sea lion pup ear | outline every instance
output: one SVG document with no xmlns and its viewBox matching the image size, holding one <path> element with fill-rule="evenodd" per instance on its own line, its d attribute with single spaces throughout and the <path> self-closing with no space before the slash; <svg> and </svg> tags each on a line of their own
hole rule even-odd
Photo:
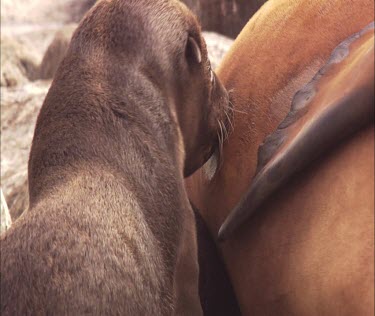
<svg viewBox="0 0 375 316">
<path fill-rule="evenodd" d="M 198 44 L 195 39 L 191 36 L 189 36 L 187 41 L 186 48 L 186 58 L 190 61 L 200 64 L 202 61 L 202 56 L 201 51 Z"/>
</svg>

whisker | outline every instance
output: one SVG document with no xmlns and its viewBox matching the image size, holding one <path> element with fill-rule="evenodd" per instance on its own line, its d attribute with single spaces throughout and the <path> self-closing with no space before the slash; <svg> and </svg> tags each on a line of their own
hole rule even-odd
<svg viewBox="0 0 375 316">
<path fill-rule="evenodd" d="M 242 111 L 237 109 L 232 106 L 233 107 L 226 107 L 226 108 L 231 110 L 231 111 L 243 114 L 248 114 L 248 112 Z"/>
<path fill-rule="evenodd" d="M 229 125 L 230 123 L 231 128 L 231 132 L 235 131 L 234 130 L 234 125 L 233 125 L 230 117 L 226 111 L 224 111 L 225 114 L 228 120 Z"/>
<path fill-rule="evenodd" d="M 232 98 L 233 93 L 234 95 L 234 88 L 230 89 L 227 91 L 228 93 L 229 100 L 233 99 Z"/>
<path fill-rule="evenodd" d="M 249 114 L 245 111 L 239 110 L 234 107 L 233 103 L 230 99 L 230 97 L 228 101 L 231 106 L 226 106 L 226 108 L 229 108 L 234 112 L 245 114 Z"/>
<path fill-rule="evenodd" d="M 218 166 L 217 170 L 219 170 L 222 164 L 223 152 L 223 134 L 221 125 L 219 120 L 217 121 L 220 128 L 220 133 L 218 133 L 219 148 L 218 149 Z"/>
<path fill-rule="evenodd" d="M 227 130 L 225 124 L 221 122 L 222 128 L 223 126 L 224 138 L 224 142 L 227 138 L 228 140 L 229 135 Z"/>
<path fill-rule="evenodd" d="M 220 137 L 221 135 L 220 139 L 221 143 L 223 140 L 223 136 L 224 138 L 223 133 L 223 131 L 222 126 L 220 120 L 217 121 L 220 128 Z"/>
</svg>

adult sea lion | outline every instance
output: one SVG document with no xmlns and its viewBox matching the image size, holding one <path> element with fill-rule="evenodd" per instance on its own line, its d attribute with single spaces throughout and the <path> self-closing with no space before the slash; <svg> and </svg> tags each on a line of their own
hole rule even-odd
<svg viewBox="0 0 375 316">
<path fill-rule="evenodd" d="M 323 156 L 302 173 L 298 174 L 263 204 L 241 228 L 233 232 L 225 243 L 218 244 L 230 276 L 243 315 L 372 315 L 374 308 L 374 177 L 374 144 L 373 123 L 332 147 L 331 151 Z M 189 195 L 208 225 L 213 236 L 217 236 L 220 227 L 248 189 L 257 167 L 259 147 L 267 136 L 273 133 L 289 112 L 294 95 L 311 81 L 314 76 L 327 62 L 335 47 L 352 35 L 360 31 L 373 21 L 374 2 L 370 0 L 350 1 L 328 1 L 319 0 L 307 1 L 269 0 L 252 18 L 238 37 L 218 69 L 218 75 L 228 90 L 233 90 L 231 96 L 235 111 L 233 123 L 235 128 L 223 148 L 224 159 L 221 167 L 211 179 L 201 170 L 188 181 Z M 330 101 L 336 95 L 338 101 L 346 91 L 337 91 L 335 86 L 323 85 L 324 93 Z M 358 79 L 353 77 L 348 83 L 348 87 Z M 343 68 L 343 74 L 352 67 Z"/>
<path fill-rule="evenodd" d="M 374 124 L 374 21 L 361 31 L 351 36 L 335 48 L 326 65 L 320 69 L 313 79 L 293 97 L 291 110 L 275 132 L 267 137 L 258 150 L 258 161 L 256 174 L 248 191 L 228 217 L 219 230 L 219 238 L 223 240 L 228 237 L 242 224 L 278 189 L 284 185 L 297 173 L 303 170 L 314 162 L 317 158 L 326 154 L 339 143 L 350 138 L 353 134 Z"/>
<path fill-rule="evenodd" d="M 99 315 L 202 315 L 198 295 L 198 270 L 194 218 L 182 180 L 203 164 L 211 153 L 219 127 L 226 117 L 228 95 L 210 68 L 205 45 L 196 19 L 181 2 L 170 0 L 101 0 L 91 9 L 75 31 L 69 49 L 58 70 L 38 117 L 29 162 L 29 186 L 30 208 L 1 239 L 1 315 L 43 314 L 64 315 L 94 314 Z"/>
</svg>

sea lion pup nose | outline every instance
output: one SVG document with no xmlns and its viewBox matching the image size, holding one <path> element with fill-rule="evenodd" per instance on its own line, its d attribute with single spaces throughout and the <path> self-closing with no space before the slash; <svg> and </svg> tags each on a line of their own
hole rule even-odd
<svg viewBox="0 0 375 316">
<path fill-rule="evenodd" d="M 202 315 L 198 295 L 198 273 L 194 219 L 182 179 L 202 165 L 209 156 L 216 141 L 218 122 L 223 122 L 228 104 L 227 93 L 210 69 L 206 48 L 197 21 L 187 9 L 177 1 L 117 0 L 99 1 L 88 13 L 74 34 L 69 49 L 56 74 L 38 117 L 29 162 L 29 184 L 30 208 L 1 239 L 1 315 L 41 314 L 66 315 Z"/>
</svg>

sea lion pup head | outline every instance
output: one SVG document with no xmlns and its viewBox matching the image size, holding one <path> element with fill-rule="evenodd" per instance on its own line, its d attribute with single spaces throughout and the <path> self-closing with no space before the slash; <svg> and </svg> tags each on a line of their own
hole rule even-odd
<svg viewBox="0 0 375 316">
<path fill-rule="evenodd" d="M 89 12 L 73 36 L 70 55 L 85 55 L 86 62 L 90 65 L 90 59 L 95 59 L 95 65 L 100 65 L 95 74 L 101 77 L 106 76 L 113 94 L 120 98 L 121 90 L 130 91 L 124 88 L 133 85 L 131 90 L 140 92 L 146 100 L 164 100 L 163 116 L 160 123 L 169 115 L 169 119 L 176 124 L 176 129 L 173 133 L 180 138 L 180 152 L 185 151 L 184 175 L 188 176 L 205 163 L 210 156 L 216 143 L 220 124 L 224 125 L 227 119 L 226 110 L 228 110 L 228 94 L 212 70 L 208 56 L 205 42 L 201 34 L 200 26 L 196 18 L 184 4 L 174 0 L 104 0 L 98 2 Z M 138 89 L 133 83 L 137 80 L 149 82 Z M 130 79 L 129 72 L 137 75 Z M 141 106 L 147 106 L 151 111 L 149 103 Z M 117 107 L 117 112 L 124 110 Z"/>
</svg>

